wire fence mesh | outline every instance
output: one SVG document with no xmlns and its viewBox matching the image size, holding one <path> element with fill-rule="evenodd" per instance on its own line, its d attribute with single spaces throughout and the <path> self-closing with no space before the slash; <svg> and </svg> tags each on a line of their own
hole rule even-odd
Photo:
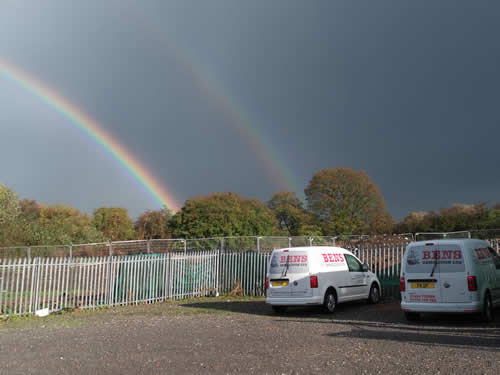
<svg viewBox="0 0 500 375">
<path fill-rule="evenodd" d="M 29 247 L 21 246 L 15 246 L 11 247 L 1 247 L 0 250 L 0 257 L 3 258 L 19 258 L 30 257 L 30 249 Z"/>
<path fill-rule="evenodd" d="M 109 243 L 94 243 L 90 244 L 85 244 L 71 245 L 70 248 L 71 252 L 70 256 L 75 257 L 96 257 L 107 256 L 112 255 L 112 245 Z"/>
<path fill-rule="evenodd" d="M 260 252 L 270 252 L 275 249 L 290 247 L 313 246 L 339 246 L 350 250 L 370 246 L 386 246 L 407 245 L 410 241 L 445 238 L 473 238 L 486 239 L 493 243 L 500 241 L 500 229 L 491 229 L 489 230 L 476 230 L 446 233 L 419 233 L 415 235 L 411 233 L 384 235 L 349 235 L 327 236 L 248 236 L 193 239 L 163 239 L 120 241 L 100 243 L 65 245 L 0 247 L 0 258 L 47 257 L 71 256 L 76 257 L 94 257 L 116 255 L 160 254 L 172 252 L 184 252 L 218 250 L 229 252 L 245 252 L 250 250 Z"/>
</svg>

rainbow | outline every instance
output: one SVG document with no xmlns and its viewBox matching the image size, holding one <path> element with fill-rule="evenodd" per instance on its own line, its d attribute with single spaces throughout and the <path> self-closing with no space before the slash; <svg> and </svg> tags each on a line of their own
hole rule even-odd
<svg viewBox="0 0 500 375">
<path fill-rule="evenodd" d="M 94 120 L 82 110 L 77 107 L 54 90 L 15 66 L 0 58 L 0 74 L 21 87 L 27 90 L 69 120 L 74 125 L 85 133 L 114 157 L 129 173 L 132 177 L 136 179 L 155 200 L 163 206 L 178 212 L 180 207 L 173 195 L 163 188 L 161 183 L 149 172 L 147 168 L 138 161 L 131 152 L 126 149 Z"/>
<path fill-rule="evenodd" d="M 201 69 L 201 66 L 195 66 L 186 50 L 181 50 L 170 42 L 169 51 L 190 78 L 196 85 L 201 94 L 210 101 L 214 107 L 219 109 L 224 116 L 228 119 L 227 123 L 231 125 L 231 130 L 236 131 L 240 138 L 244 140 L 247 144 L 257 160 L 259 165 L 262 165 L 268 177 L 276 187 L 292 191 L 301 191 L 292 174 L 276 151 L 274 146 L 270 142 L 252 123 L 249 116 L 244 112 L 241 105 L 236 104 L 229 92 L 215 76 L 206 70 Z"/>
<path fill-rule="evenodd" d="M 276 150 L 275 146 L 255 127 L 250 118 L 241 105 L 236 102 L 230 92 L 215 75 L 200 64 L 196 63 L 197 59 L 190 53 L 186 47 L 176 44 L 173 39 L 164 34 L 150 17 L 134 9 L 134 12 L 125 7 L 123 9 L 129 12 L 129 17 L 143 17 L 136 21 L 155 43 L 162 47 L 159 51 L 164 50 L 175 62 L 176 66 L 180 67 L 199 91 L 201 96 L 206 99 L 225 116 L 232 132 L 236 132 L 240 138 L 244 140 L 249 147 L 270 180 L 277 187 L 298 193 L 301 198 L 303 189 L 291 171 Z"/>
</svg>

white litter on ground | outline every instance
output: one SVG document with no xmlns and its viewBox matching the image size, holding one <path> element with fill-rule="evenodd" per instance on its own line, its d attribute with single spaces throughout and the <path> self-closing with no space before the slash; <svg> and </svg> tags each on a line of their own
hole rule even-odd
<svg viewBox="0 0 500 375">
<path fill-rule="evenodd" d="M 45 317 L 49 315 L 49 308 L 45 308 L 45 309 L 36 310 L 35 312 L 35 316 L 40 317 Z"/>
</svg>

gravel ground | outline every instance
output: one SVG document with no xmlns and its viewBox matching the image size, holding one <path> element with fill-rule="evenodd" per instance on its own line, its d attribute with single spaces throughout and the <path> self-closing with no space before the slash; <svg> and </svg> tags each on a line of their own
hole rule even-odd
<svg viewBox="0 0 500 375">
<path fill-rule="evenodd" d="M 427 316 L 420 322 L 408 324 L 400 311 L 398 302 L 388 301 L 375 306 L 359 303 L 340 305 L 334 315 L 325 315 L 316 310 L 295 308 L 280 316 L 274 315 L 262 299 L 238 299 L 221 297 L 208 299 L 124 307 L 88 312 L 74 312 L 42 318 L 21 318 L 0 322 L 0 374 L 64 374 L 87 373 L 153 374 L 160 373 L 182 374 L 229 373 L 281 374 L 324 373 L 355 374 L 397 373 L 420 374 L 425 373 L 498 374 L 500 370 L 500 317 L 492 324 L 483 324 L 472 317 L 456 316 Z"/>
</svg>

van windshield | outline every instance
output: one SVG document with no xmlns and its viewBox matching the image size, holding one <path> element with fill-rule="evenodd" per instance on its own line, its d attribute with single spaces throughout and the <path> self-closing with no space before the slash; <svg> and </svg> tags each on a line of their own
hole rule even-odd
<svg viewBox="0 0 500 375">
<path fill-rule="evenodd" d="M 308 257 L 307 252 L 303 251 L 304 252 L 295 251 L 297 252 L 275 252 L 271 258 L 270 269 L 270 274 L 281 274 L 308 273 Z"/>
<path fill-rule="evenodd" d="M 420 247 L 413 247 L 409 248 L 406 258 L 405 273 L 427 273 L 431 274 L 442 273 L 446 273 L 465 272 L 465 265 L 461 250 L 455 246 L 449 246 L 439 249 L 422 246 Z"/>
</svg>

